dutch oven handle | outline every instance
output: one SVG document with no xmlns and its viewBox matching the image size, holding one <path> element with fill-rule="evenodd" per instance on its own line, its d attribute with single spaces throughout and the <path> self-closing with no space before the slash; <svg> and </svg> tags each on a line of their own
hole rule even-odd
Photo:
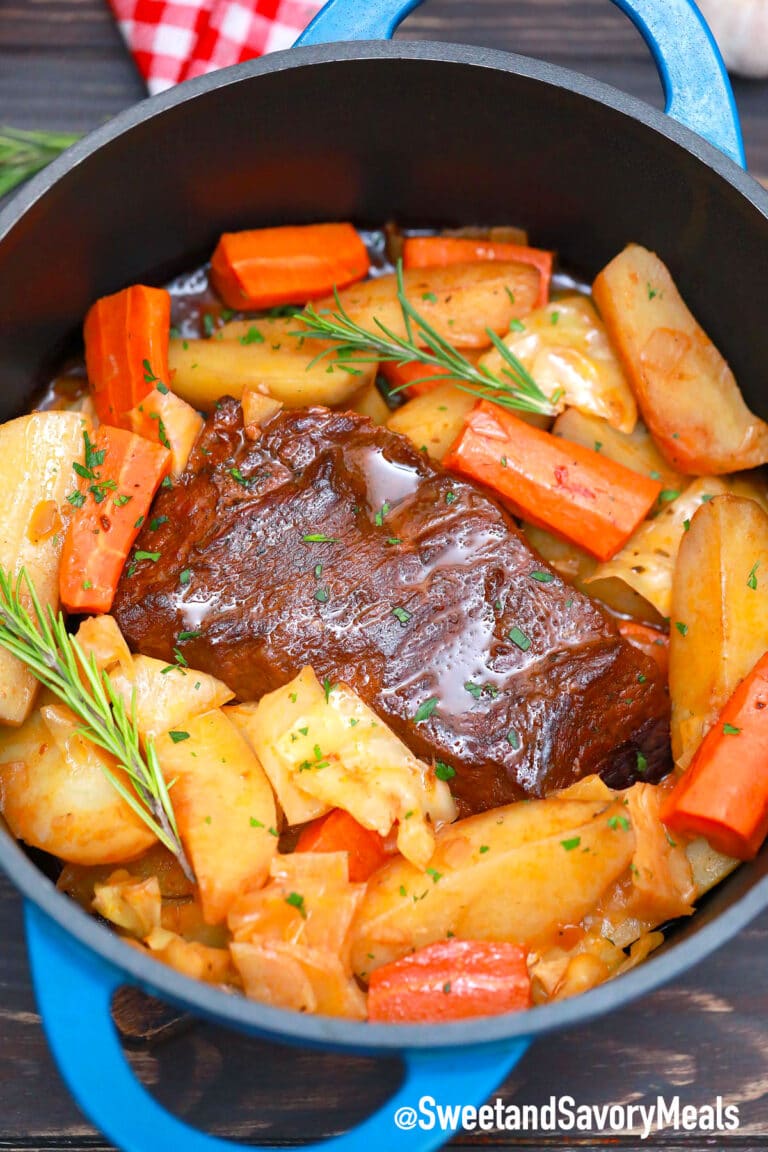
<svg viewBox="0 0 768 1152">
<path fill-rule="evenodd" d="M 79 943 L 29 900 L 25 905 L 25 922 L 31 970 L 37 1002 L 48 1040 L 63 1078 L 85 1115 L 123 1152 L 235 1152 L 242 1145 L 199 1132 L 166 1111 L 137 1080 L 125 1056 L 110 1012 L 113 994 L 127 981 L 125 973 Z M 303 1147 L 302 1152 L 401 1152 L 433 1152 L 452 1134 L 433 1122 L 436 1105 L 456 1111 L 457 1105 L 481 1106 L 523 1055 L 530 1041 L 523 1039 L 512 1042 L 404 1053 L 405 1076 L 395 1095 L 373 1115 L 349 1133 Z M 284 1148 L 248 1145 L 255 1152 L 285 1152 Z M 432 1098 L 428 1111 L 418 1112 L 421 1098 Z"/>
<path fill-rule="evenodd" d="M 738 114 L 727 72 L 718 48 L 707 25 L 693 0 L 612 0 L 635 24 L 654 57 L 664 89 L 667 114 L 708 141 L 745 169 L 746 161 Z M 389 39 L 403 19 L 420 4 L 423 0 L 329 0 L 296 43 L 301 46 L 335 41 Z"/>
</svg>

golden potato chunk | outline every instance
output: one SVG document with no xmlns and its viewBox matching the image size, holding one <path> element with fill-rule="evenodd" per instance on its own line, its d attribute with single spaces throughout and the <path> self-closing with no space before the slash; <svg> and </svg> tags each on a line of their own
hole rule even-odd
<svg viewBox="0 0 768 1152">
<path fill-rule="evenodd" d="M 768 426 L 747 408 L 731 369 L 685 305 L 665 264 L 653 253 L 633 243 L 618 256 L 597 276 L 592 293 L 633 387 L 644 420 L 665 457 L 680 472 L 696 475 L 720 474 L 754 467 L 768 461 Z"/>
</svg>

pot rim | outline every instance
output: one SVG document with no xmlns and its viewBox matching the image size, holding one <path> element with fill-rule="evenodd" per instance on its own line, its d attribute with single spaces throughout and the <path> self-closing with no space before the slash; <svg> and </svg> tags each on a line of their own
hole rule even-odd
<svg viewBox="0 0 768 1152">
<path fill-rule="evenodd" d="M 673 941 L 632 971 L 571 1000 L 538 1007 L 527 1012 L 438 1025 L 384 1025 L 302 1014 L 253 1002 L 182 975 L 134 949 L 55 888 L 10 835 L 0 832 L 0 866 L 19 890 L 82 945 L 125 973 L 127 980 L 186 1009 L 232 1027 L 281 1041 L 363 1052 L 396 1052 L 498 1043 L 584 1023 L 650 991 L 684 972 L 734 935 L 768 905 L 768 875 L 761 879 L 736 902 L 698 929 L 690 939 Z M 431 42 L 396 42 L 361 41 L 291 49 L 203 76 L 134 105 L 82 139 L 29 182 L 0 213 L 0 244 L 11 234 L 15 225 L 63 178 L 121 135 L 183 104 L 203 98 L 206 93 L 248 81 L 260 75 L 344 61 L 399 60 L 478 67 L 508 73 L 572 93 L 625 115 L 680 147 L 728 183 L 768 220 L 768 192 L 750 175 L 712 145 L 664 113 L 597 80 L 545 62 L 497 50 Z"/>
</svg>

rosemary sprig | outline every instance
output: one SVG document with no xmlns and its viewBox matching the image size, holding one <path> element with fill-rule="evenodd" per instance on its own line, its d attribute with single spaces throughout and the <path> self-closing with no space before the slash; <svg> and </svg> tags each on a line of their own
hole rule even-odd
<svg viewBox="0 0 768 1152">
<path fill-rule="evenodd" d="M 137 723 L 135 697 L 129 714 L 122 699 L 116 692 L 107 673 L 98 669 L 93 654 L 87 657 L 76 638 L 68 634 L 62 613 L 55 616 L 49 605 L 44 612 L 32 582 L 23 567 L 16 580 L 0 565 L 0 645 L 25 664 L 37 679 L 71 709 L 83 724 L 78 730 L 87 739 L 113 756 L 132 784 L 129 788 L 105 765 L 104 772 L 110 782 L 130 807 L 177 858 L 188 878 L 194 881 L 194 874 L 183 850 L 168 789 L 160 768 L 153 742 L 147 738 L 142 751 Z M 32 614 L 22 604 L 22 585 L 26 585 Z"/>
<path fill-rule="evenodd" d="M 23 130 L 0 125 L 0 196 L 4 195 L 43 168 L 64 150 L 72 145 L 80 137 L 71 134 Z"/>
<path fill-rule="evenodd" d="M 371 331 L 357 324 L 342 305 L 338 292 L 334 289 L 336 308 L 316 308 L 310 303 L 296 317 L 305 327 L 293 335 L 330 341 L 332 345 L 313 359 L 312 364 L 335 354 L 339 366 L 349 368 L 354 364 L 386 361 L 402 365 L 416 361 L 428 368 L 443 370 L 438 374 L 427 374 L 419 380 L 454 380 L 458 388 L 480 398 L 489 400 L 505 408 L 555 416 L 557 397 L 548 398 L 521 362 L 493 330 L 486 329 L 489 339 L 502 357 L 503 366 L 498 376 L 486 367 L 474 365 L 424 318 L 406 296 L 402 265 L 399 260 L 397 268 L 397 299 L 402 312 L 406 335 L 402 338 L 374 317 L 378 331 Z"/>
</svg>

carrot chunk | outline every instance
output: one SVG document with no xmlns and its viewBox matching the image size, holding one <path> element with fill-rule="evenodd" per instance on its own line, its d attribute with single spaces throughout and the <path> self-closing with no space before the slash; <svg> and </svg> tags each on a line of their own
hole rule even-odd
<svg viewBox="0 0 768 1152">
<path fill-rule="evenodd" d="M 380 366 L 381 373 L 393 389 L 402 389 L 409 398 L 425 394 L 440 386 L 446 380 L 436 379 L 425 379 L 431 377 L 444 377 L 450 379 L 454 377 L 450 369 L 426 365 L 417 361 L 412 361 L 401 365 L 395 362 L 382 362 Z"/>
<path fill-rule="evenodd" d="M 531 990 L 525 950 L 515 944 L 451 939 L 433 944 L 377 969 L 370 978 L 368 1002 L 369 1019 L 373 1022 L 408 1023 L 443 1022 L 528 1009 L 531 1003 Z"/>
<path fill-rule="evenodd" d="M 669 664 L 669 637 L 664 633 L 647 625 L 635 621 L 628 620 L 619 622 L 618 629 L 621 635 L 631 644 L 653 659 L 666 678 L 668 674 Z"/>
<path fill-rule="evenodd" d="M 222 234 L 211 261 L 211 273 L 214 286 L 226 304 L 237 310 L 260 309 L 286 304 L 302 304 L 326 295 L 336 288 L 341 289 L 365 277 L 369 269 L 369 259 L 361 237 L 350 223 L 329 223 L 303 226 L 288 226 Z"/>
<path fill-rule="evenodd" d="M 539 292 L 536 308 L 548 304 L 554 256 L 550 251 L 508 243 L 466 238 L 432 236 L 406 238 L 403 247 L 403 261 L 405 269 L 449 265 L 447 264 L 492 260 L 526 263 L 538 269 L 540 277 Z"/>
<path fill-rule="evenodd" d="M 119 428 L 103 425 L 99 429 L 94 443 L 86 436 L 85 462 L 76 491 L 69 500 L 76 507 L 64 537 L 60 569 L 60 592 L 62 604 L 70 612 L 109 613 L 123 567 L 156 491 L 170 467 L 171 455 L 166 448 Z"/>
<path fill-rule="evenodd" d="M 364 882 L 387 861 L 389 854 L 386 849 L 384 839 L 376 832 L 365 828 L 343 809 L 335 809 L 326 815 L 313 821 L 302 830 L 296 846 L 296 852 L 335 852 L 346 851 L 348 855 L 349 880 L 353 883 Z"/>
<path fill-rule="evenodd" d="M 661 484 L 631 470 L 594 451 L 531 426 L 495 404 L 483 400 L 465 416 L 465 428 L 444 461 L 444 466 L 474 479 L 495 490 L 518 516 L 537 526 L 552 530 L 604 561 L 612 557 L 625 543 L 649 512 L 661 490 Z"/>
<path fill-rule="evenodd" d="M 731 857 L 745 860 L 755 857 L 768 832 L 768 651 L 737 687 L 697 751 L 689 767 L 667 799 L 661 811 L 661 819 L 674 833 L 690 836 L 704 836 L 715 849 Z"/>
<path fill-rule="evenodd" d="M 167 384 L 169 376 L 168 355 L 170 332 L 170 296 L 167 290 L 135 285 L 110 296 L 100 298 L 90 309 L 85 319 L 84 334 L 87 371 L 97 414 L 102 423 L 128 429 L 131 425 L 126 414 L 152 391 L 158 381 Z"/>
</svg>

